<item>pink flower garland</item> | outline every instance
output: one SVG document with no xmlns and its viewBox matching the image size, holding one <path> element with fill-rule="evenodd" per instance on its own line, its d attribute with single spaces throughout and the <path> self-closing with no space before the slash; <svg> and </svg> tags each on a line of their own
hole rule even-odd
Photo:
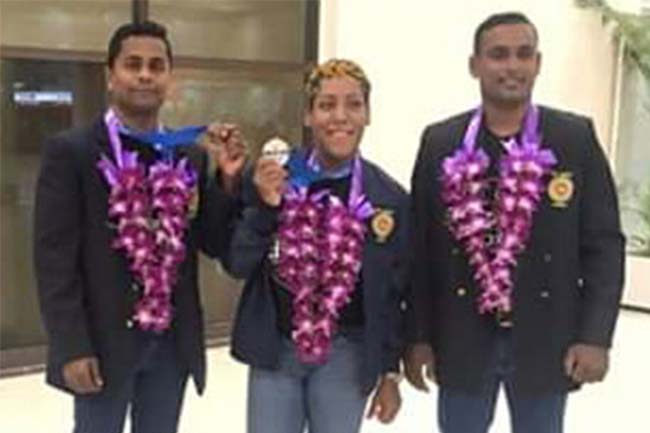
<svg viewBox="0 0 650 433">
<path fill-rule="evenodd" d="M 523 135 L 523 142 L 520 146 L 514 139 L 504 144 L 507 152 L 500 162 L 496 201 L 492 209 L 486 198 L 487 184 L 486 175 L 490 162 L 484 151 L 475 147 L 483 111 L 477 110 L 471 120 L 465 135 L 463 147 L 443 161 L 442 188 L 442 199 L 449 209 L 450 229 L 455 239 L 461 243 L 474 270 L 474 277 L 482 291 L 478 299 L 478 309 L 480 313 L 510 313 L 512 309 L 513 271 L 517 264 L 517 256 L 525 249 L 530 236 L 534 215 L 542 198 L 545 185 L 545 178 L 556 163 L 556 158 L 550 150 L 540 148 L 541 139 L 538 133 L 538 109 L 532 105 L 527 113 Z M 496 241 L 490 246 L 486 241 L 487 233 L 496 228 Z"/>
<path fill-rule="evenodd" d="M 178 267 L 184 260 L 186 252 L 184 238 L 187 227 L 187 216 L 189 204 L 196 184 L 196 174 L 185 159 L 178 161 L 158 161 L 151 166 L 148 173 L 145 166 L 139 162 L 136 153 L 123 151 L 118 131 L 120 122 L 110 110 L 105 117 L 115 163 L 104 155 L 98 166 L 111 188 L 109 199 L 109 217 L 117 224 L 117 235 L 112 245 L 114 249 L 122 250 L 129 262 L 129 268 L 135 280 L 144 289 L 141 298 L 136 302 L 133 319 L 141 329 L 159 333 L 169 328 L 173 317 L 172 290 L 178 280 Z"/>
<path fill-rule="evenodd" d="M 355 192 L 360 187 L 360 164 L 357 159 L 348 206 L 325 190 L 309 195 L 306 187 L 290 189 L 285 195 L 278 232 L 279 245 L 278 274 L 293 295 L 292 337 L 300 360 L 306 363 L 323 363 L 328 359 L 332 338 L 336 331 L 336 323 L 342 308 L 349 303 L 361 268 L 363 247 L 366 229 L 363 221 L 372 214 L 372 207 L 363 195 Z"/>
</svg>

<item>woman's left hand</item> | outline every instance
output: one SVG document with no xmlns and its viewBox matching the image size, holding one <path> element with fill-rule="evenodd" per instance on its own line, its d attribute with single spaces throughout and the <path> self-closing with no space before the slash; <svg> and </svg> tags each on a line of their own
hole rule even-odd
<svg viewBox="0 0 650 433">
<path fill-rule="evenodd" d="M 393 421 L 401 406 L 401 397 L 398 383 L 394 380 L 383 377 L 378 384 L 372 399 L 367 415 L 368 420 L 375 417 L 382 423 L 387 424 Z"/>
</svg>

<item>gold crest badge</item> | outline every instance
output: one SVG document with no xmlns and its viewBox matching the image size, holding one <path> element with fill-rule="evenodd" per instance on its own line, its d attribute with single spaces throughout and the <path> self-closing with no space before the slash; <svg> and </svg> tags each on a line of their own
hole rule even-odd
<svg viewBox="0 0 650 433">
<path fill-rule="evenodd" d="M 562 208 L 566 207 L 568 203 L 573 197 L 575 190 L 575 186 L 572 177 L 572 173 L 568 172 L 555 172 L 548 186 L 548 195 L 552 202 L 552 207 Z"/>
<path fill-rule="evenodd" d="M 378 209 L 375 213 L 372 219 L 371 224 L 371 228 L 374 234 L 377 241 L 381 243 L 385 242 L 394 230 L 395 226 L 395 221 L 392 210 L 382 209 Z"/>
<path fill-rule="evenodd" d="M 199 204 L 199 191 L 198 186 L 195 186 L 191 192 L 191 197 L 188 204 L 188 214 L 187 216 L 189 220 L 195 218 L 198 212 Z"/>
</svg>

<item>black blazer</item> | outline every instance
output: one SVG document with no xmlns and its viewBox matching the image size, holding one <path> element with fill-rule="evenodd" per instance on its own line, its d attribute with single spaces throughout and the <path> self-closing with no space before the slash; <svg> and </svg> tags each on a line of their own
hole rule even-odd
<svg viewBox="0 0 650 433">
<path fill-rule="evenodd" d="M 364 192 L 375 208 L 391 211 L 395 222 L 395 229 L 384 242 L 379 241 L 370 228 L 367 233 L 362 262 L 363 305 L 365 318 L 364 331 L 364 354 L 361 389 L 367 393 L 373 388 L 379 374 L 389 371 L 399 371 L 399 360 L 403 344 L 403 318 L 402 301 L 407 280 L 406 255 L 408 212 L 408 197 L 403 188 L 378 167 L 364 159 L 362 164 Z M 266 259 L 277 225 L 277 211 L 260 204 L 258 199 L 251 192 L 246 200 L 248 205 L 233 237 L 229 272 L 246 280 L 235 319 L 231 350 L 234 357 L 254 367 L 269 369 L 277 369 L 282 334 L 276 323 L 276 308 L 273 296 L 269 289 L 270 268 Z"/>
<path fill-rule="evenodd" d="M 544 146 L 553 150 L 558 159 L 557 172 L 568 172 L 575 186 L 575 192 L 564 208 L 554 206 L 547 192 L 534 218 L 534 225 L 527 249 L 520 256 L 515 275 L 513 327 L 514 354 L 516 367 L 515 386 L 530 393 L 567 390 L 574 387 L 563 374 L 563 357 L 569 345 L 579 342 L 608 347 L 611 343 L 623 285 L 624 263 L 624 238 L 621 232 L 615 188 L 606 159 L 595 135 L 591 121 L 583 117 L 547 108 L 541 108 L 541 124 Z M 465 113 L 443 122 L 431 125 L 424 131 L 412 179 L 413 282 L 407 321 L 409 341 L 431 343 L 437 360 L 436 369 L 441 385 L 474 391 L 480 388 L 497 330 L 493 316 L 478 314 L 476 306 L 478 290 L 462 249 L 452 238 L 445 224 L 446 210 L 440 196 L 441 161 L 459 146 L 471 114 Z"/>
<path fill-rule="evenodd" d="M 62 366 L 68 361 L 85 356 L 98 356 L 105 383 L 104 393 L 109 394 L 115 391 L 126 378 L 135 362 L 136 329 L 129 322 L 138 293 L 124 256 L 110 246 L 115 236 L 107 217 L 109 188 L 96 165 L 102 153 L 112 156 L 105 126 L 101 118 L 91 126 L 65 131 L 48 140 L 45 144 L 43 159 L 37 184 L 34 227 L 34 260 L 42 315 L 49 340 L 47 382 L 63 390 Z M 182 363 L 189 369 L 200 393 L 205 386 L 205 363 L 202 314 L 197 283 L 197 253 L 199 248 L 212 257 L 223 257 L 228 248 L 231 235 L 230 225 L 238 209 L 238 202 L 219 189 L 213 176 L 207 176 L 207 157 L 193 146 L 186 154 L 199 173 L 199 207 L 186 236 L 187 252 L 173 296 L 175 314 L 171 331 Z M 138 146 L 126 140 L 125 145 Z"/>
</svg>

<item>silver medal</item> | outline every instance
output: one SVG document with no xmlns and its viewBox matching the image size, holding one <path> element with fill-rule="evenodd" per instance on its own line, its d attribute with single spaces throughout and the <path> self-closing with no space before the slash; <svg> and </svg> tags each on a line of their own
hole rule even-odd
<svg viewBox="0 0 650 433">
<path fill-rule="evenodd" d="M 267 141 L 262 147 L 261 158 L 274 160 L 280 164 L 284 166 L 288 162 L 290 154 L 290 147 L 288 143 L 282 139 L 278 137 L 274 137 Z"/>
</svg>

